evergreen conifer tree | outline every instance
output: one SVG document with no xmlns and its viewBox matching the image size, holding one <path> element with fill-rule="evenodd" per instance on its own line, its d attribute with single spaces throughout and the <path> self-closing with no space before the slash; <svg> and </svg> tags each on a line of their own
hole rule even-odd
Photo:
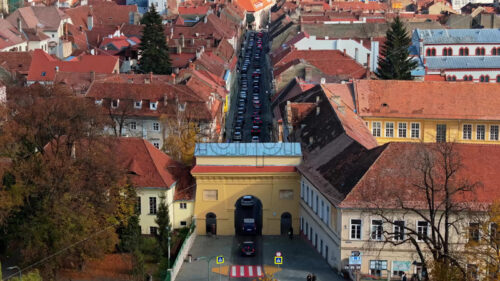
<svg viewBox="0 0 500 281">
<path fill-rule="evenodd" d="M 163 195 L 160 199 L 160 203 L 158 207 L 158 211 L 157 212 L 155 221 L 158 226 L 158 232 L 157 239 L 163 256 L 166 257 L 168 256 L 168 242 L 169 244 L 168 237 L 170 236 L 171 228 L 171 224 L 170 220 L 168 207 L 165 201 L 165 197 Z"/>
<path fill-rule="evenodd" d="M 417 66 L 417 62 L 413 60 L 409 56 L 409 48 L 411 44 L 411 39 L 407 32 L 407 31 L 403 24 L 397 16 L 386 33 L 386 41 L 383 47 L 381 55 L 378 60 L 378 66 L 376 74 L 380 79 L 409 80 L 412 80 L 411 71 Z"/>
<path fill-rule="evenodd" d="M 140 46 L 140 53 L 139 68 L 143 73 L 147 73 L 151 72 L 155 74 L 171 74 L 171 62 L 169 57 L 165 34 L 161 16 L 158 13 L 152 4 L 149 11 L 145 13 L 141 21 L 144 26 Z"/>
</svg>

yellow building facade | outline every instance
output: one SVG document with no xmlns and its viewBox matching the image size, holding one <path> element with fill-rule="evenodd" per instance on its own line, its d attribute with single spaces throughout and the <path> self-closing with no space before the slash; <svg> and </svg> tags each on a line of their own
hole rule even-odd
<svg viewBox="0 0 500 281">
<path fill-rule="evenodd" d="M 296 143 L 233 143 L 229 144 L 215 143 L 197 144 L 195 153 L 196 165 L 191 174 L 196 178 L 196 197 L 194 205 L 194 216 L 197 221 L 197 233 L 203 235 L 210 233 L 220 235 L 233 235 L 237 233 L 243 218 L 252 217 L 256 221 L 258 232 L 264 235 L 277 235 L 288 231 L 291 226 L 297 232 L 299 224 L 300 177 L 296 170 L 302 159 L 300 144 Z M 251 215 L 237 215 L 242 212 L 239 202 L 243 196 L 252 196 L 256 202 Z"/>
<path fill-rule="evenodd" d="M 463 143 L 492 144 L 500 144 L 499 134 L 500 120 L 495 121 L 471 120 L 445 120 L 392 118 L 368 117 L 364 117 L 365 124 L 376 139 L 379 145 L 389 142 L 434 142 L 441 141 Z"/>
</svg>

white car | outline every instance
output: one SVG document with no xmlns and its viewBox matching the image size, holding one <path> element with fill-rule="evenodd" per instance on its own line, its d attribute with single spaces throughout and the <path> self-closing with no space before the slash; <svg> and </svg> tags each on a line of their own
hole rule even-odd
<svg viewBox="0 0 500 281">
<path fill-rule="evenodd" d="M 252 139 L 252 143 L 259 143 L 259 137 L 257 136 L 253 136 Z"/>
</svg>

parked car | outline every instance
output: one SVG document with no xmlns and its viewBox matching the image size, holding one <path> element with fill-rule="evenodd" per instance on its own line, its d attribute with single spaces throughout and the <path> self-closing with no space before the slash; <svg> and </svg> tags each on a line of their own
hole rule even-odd
<svg viewBox="0 0 500 281">
<path fill-rule="evenodd" d="M 242 137 L 241 132 L 235 132 L 233 136 L 233 140 L 237 141 L 241 141 Z"/>
<path fill-rule="evenodd" d="M 252 136 L 252 138 L 251 142 L 254 143 L 259 143 L 260 140 L 258 136 Z"/>
<path fill-rule="evenodd" d="M 244 218 L 243 220 L 243 224 L 242 229 L 244 234 L 248 234 L 253 235 L 251 234 L 256 234 L 256 226 L 255 219 L 253 218 Z"/>
<path fill-rule="evenodd" d="M 252 136 L 259 135 L 260 135 L 261 131 L 260 127 L 258 125 L 254 125 L 253 127 L 252 125 L 251 134 Z"/>
</svg>

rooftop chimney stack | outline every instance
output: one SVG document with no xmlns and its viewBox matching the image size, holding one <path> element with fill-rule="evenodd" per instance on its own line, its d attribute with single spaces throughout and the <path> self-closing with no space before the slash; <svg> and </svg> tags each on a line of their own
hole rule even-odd
<svg viewBox="0 0 500 281">
<path fill-rule="evenodd" d="M 367 55 L 367 59 L 366 74 L 366 78 L 369 78 L 370 76 L 370 71 L 371 73 L 370 66 L 370 60 L 371 56 L 369 52 Z"/>
<path fill-rule="evenodd" d="M 90 78 L 91 82 L 95 81 L 95 73 L 96 72 L 92 71 L 90 73 Z"/>
<path fill-rule="evenodd" d="M 180 35 L 181 39 L 181 45 L 184 49 L 185 45 L 185 41 L 184 34 L 182 34 Z"/>
<path fill-rule="evenodd" d="M 17 18 L 17 27 L 19 32 L 22 32 L 22 23 L 21 18 Z"/>
<path fill-rule="evenodd" d="M 90 12 L 87 17 L 87 26 L 88 30 L 92 30 L 93 26 L 93 16 Z"/>
</svg>

